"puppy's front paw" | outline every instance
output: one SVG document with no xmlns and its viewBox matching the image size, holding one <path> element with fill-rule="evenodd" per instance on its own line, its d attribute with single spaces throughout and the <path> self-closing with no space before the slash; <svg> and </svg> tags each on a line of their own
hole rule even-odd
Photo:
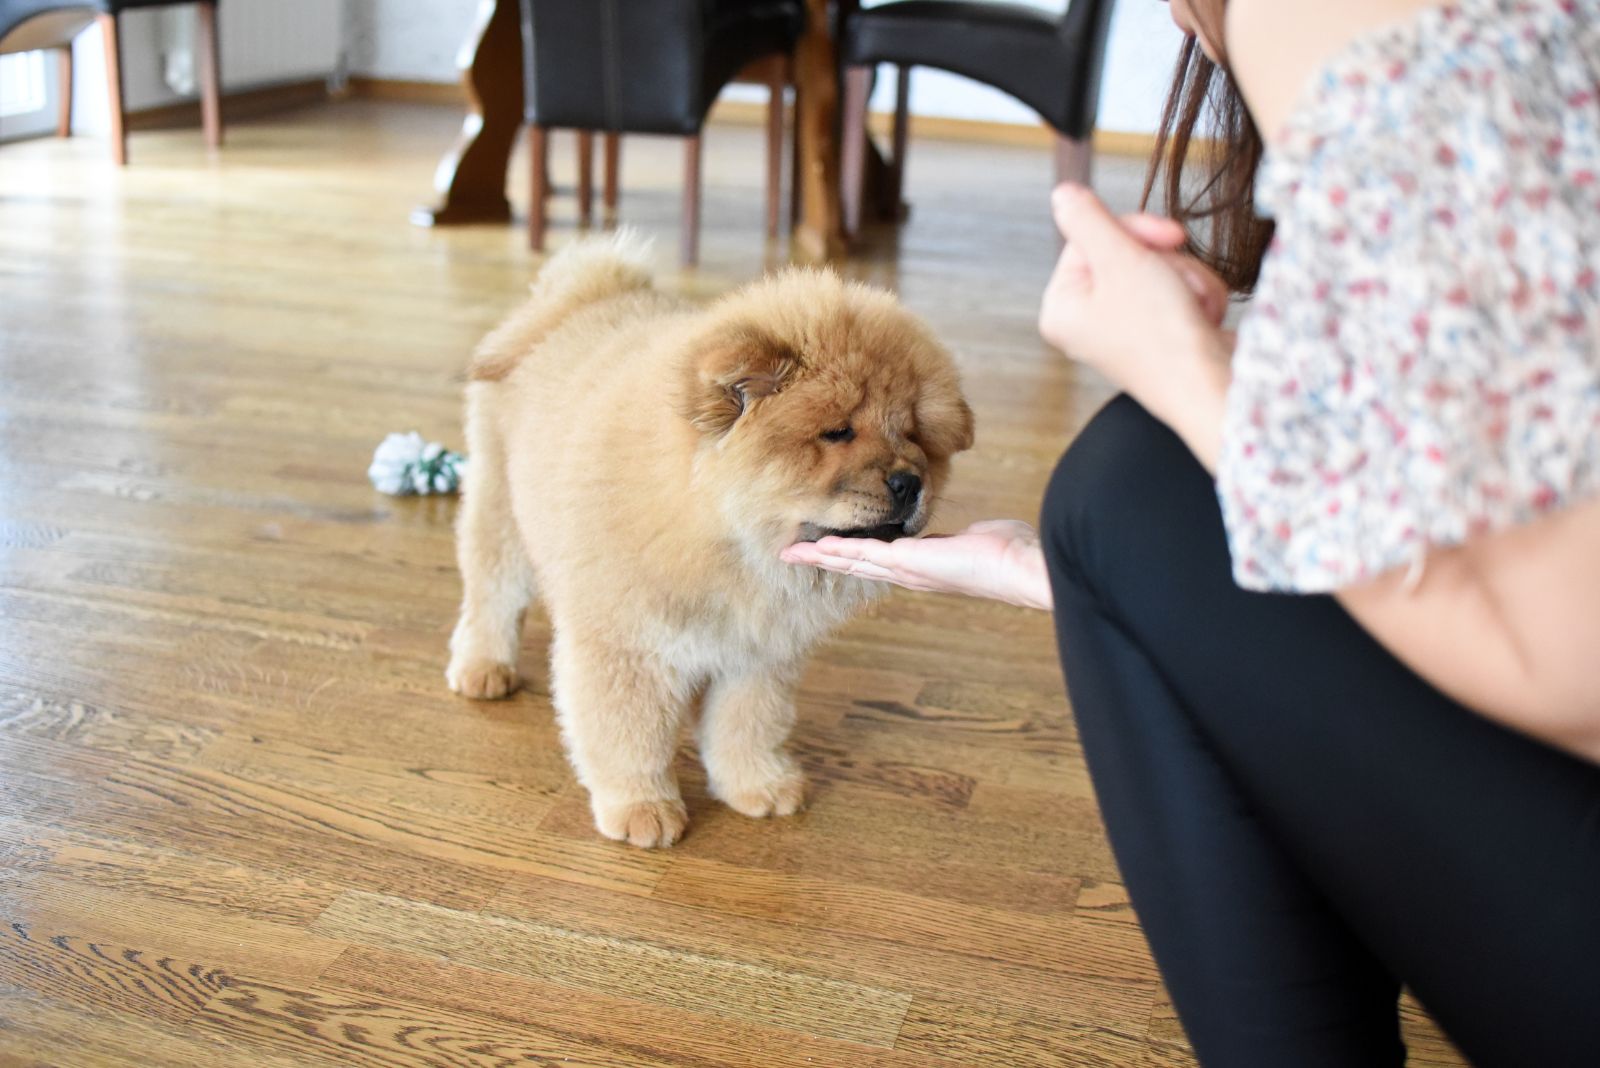
<svg viewBox="0 0 1600 1068">
<path fill-rule="evenodd" d="M 450 688 L 453 692 L 472 699 L 499 699 L 507 696 L 518 688 L 520 681 L 513 666 L 509 664 L 485 660 L 473 660 L 453 658 L 447 670 L 446 677 Z"/>
<path fill-rule="evenodd" d="M 792 815 L 804 805 L 805 775 L 797 768 L 790 768 L 769 782 L 734 790 L 714 791 L 733 810 L 751 818 Z"/>
<path fill-rule="evenodd" d="M 606 837 L 644 848 L 662 848 L 671 846 L 680 839 L 687 825 L 687 811 L 681 799 L 636 802 L 612 806 L 595 805 L 596 826 Z"/>
</svg>

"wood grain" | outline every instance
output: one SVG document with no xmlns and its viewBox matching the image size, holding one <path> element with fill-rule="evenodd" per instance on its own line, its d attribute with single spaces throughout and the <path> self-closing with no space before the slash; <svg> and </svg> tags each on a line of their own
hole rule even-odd
<svg viewBox="0 0 1600 1068">
<path fill-rule="evenodd" d="M 212 158 L 191 129 L 140 133 L 137 166 L 114 173 L 94 139 L 29 141 L 0 149 L 0 1015 L 0 1066 L 668 1065 L 683 1068 L 936 1068 L 1065 1065 L 1193 1065 L 1106 842 L 1043 615 L 912 594 L 890 596 L 819 650 L 800 684 L 796 748 L 811 777 L 809 808 L 789 820 L 753 822 L 714 802 L 688 749 L 678 763 L 693 824 L 673 851 L 635 851 L 600 839 L 564 758 L 549 696 L 548 622 L 535 610 L 525 631 L 522 693 L 483 705 L 451 697 L 441 675 L 457 600 L 450 499 L 394 499 L 373 493 L 363 475 L 377 441 L 398 429 L 459 445 L 461 368 L 475 341 L 524 293 L 538 262 L 504 226 L 415 229 L 403 220 L 459 123 L 459 108 L 346 99 L 228 125 L 229 149 Z M 1056 251 L 1046 208 L 1047 152 L 922 140 L 910 182 L 917 215 L 898 230 L 868 229 L 847 272 L 898 291 L 954 349 L 978 418 L 978 448 L 960 458 L 937 524 L 947 530 L 990 515 L 1032 516 L 1060 450 L 1109 392 L 1036 340 L 1035 303 Z M 759 129 L 727 124 L 704 141 L 706 216 L 697 273 L 674 271 L 682 157 L 671 139 L 630 139 L 628 222 L 657 237 L 665 288 L 701 300 L 788 260 L 757 231 L 766 182 Z M 1463 1063 L 1410 1004 L 1403 1021 L 1420 1065 Z M 1103 159 L 1098 184 L 1119 208 L 1135 203 L 1140 167 Z M 574 173 L 573 138 L 554 138 L 555 173 Z M 552 216 L 577 215 L 568 190 L 555 190 Z"/>
</svg>

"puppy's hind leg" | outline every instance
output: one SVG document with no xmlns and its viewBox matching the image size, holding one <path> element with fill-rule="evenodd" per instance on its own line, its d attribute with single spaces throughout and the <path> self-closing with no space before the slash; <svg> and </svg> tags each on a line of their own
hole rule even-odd
<svg viewBox="0 0 1600 1068">
<path fill-rule="evenodd" d="M 796 719 L 793 699 L 794 673 L 788 670 L 717 678 L 707 692 L 699 732 L 700 755 L 707 772 L 711 794 L 742 814 L 755 818 L 792 815 L 804 801 L 804 774 L 784 746 Z"/>
<path fill-rule="evenodd" d="M 474 390 L 493 387 L 476 385 L 469 387 L 468 432 L 469 457 L 457 524 L 457 556 L 463 584 L 463 600 L 460 615 L 450 641 L 451 659 L 445 676 L 452 691 L 477 700 L 503 697 L 515 690 L 519 683 L 515 668 L 524 614 L 535 592 L 534 577 L 512 513 L 503 446 Z"/>
</svg>

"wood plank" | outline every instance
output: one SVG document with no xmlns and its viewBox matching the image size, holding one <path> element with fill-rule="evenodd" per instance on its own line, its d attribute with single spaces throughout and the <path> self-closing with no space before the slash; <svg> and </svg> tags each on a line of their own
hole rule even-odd
<svg viewBox="0 0 1600 1068">
<path fill-rule="evenodd" d="M 313 1056 L 306 1048 L 284 1055 L 260 1046 L 238 1042 L 198 1028 L 126 1012 L 114 1014 L 83 1009 L 37 995 L 25 989 L 0 987 L 0 1030 L 5 1048 L 0 1049 L 0 1066 L 7 1068 L 126 1068 L 212 1068 L 216 1065 L 248 1065 L 252 1068 L 337 1068 L 338 1062 Z M 63 1050 L 71 1051 L 71 1061 L 63 1060 Z"/>
<path fill-rule="evenodd" d="M 43 995 L 116 1014 L 129 1014 L 173 1023 L 187 1020 L 230 981 L 225 973 L 208 966 L 109 941 L 64 933 L 47 922 L 10 919 L 0 933 L 0 984 L 24 987 Z"/>
<path fill-rule="evenodd" d="M 971 1064 L 990 1063 L 1026 1068 L 1108 1068 L 1139 1063 L 1149 1050 L 1146 1041 L 1138 1034 L 1125 1034 L 1104 1026 L 1076 1023 L 1037 1011 L 1021 1013 L 973 1005 L 959 1001 L 918 997 L 912 1002 L 896 1048 L 911 1054 L 936 1055 Z"/>
<path fill-rule="evenodd" d="M 452 1068 L 490 1068 L 511 1064 L 563 1068 L 665 1068 L 666 1062 L 591 1046 L 545 1030 L 513 1026 L 475 1014 L 320 986 L 294 987 L 249 980 L 233 980 L 193 1019 L 193 1026 L 237 1040 L 243 1040 L 296 1056 L 307 1054 L 334 1064 L 373 1068 L 407 1068 L 414 1065 L 437 1065 Z"/>
<path fill-rule="evenodd" d="M 322 978 L 345 988 L 404 1000 L 433 1002 L 458 1011 L 492 1014 L 495 1019 L 598 1042 L 636 1056 L 655 1057 L 676 1064 L 741 1068 L 757 1062 L 765 1068 L 814 1068 L 818 1064 L 849 1065 L 853 1068 L 939 1068 L 949 1062 L 919 1054 L 909 1056 L 892 1050 L 661 1005 L 396 951 L 357 946 L 347 950 Z"/>
<path fill-rule="evenodd" d="M 195 905 L 123 890 L 105 890 L 52 874 L 33 874 L 0 882 L 0 911 L 15 942 L 4 982 L 35 988 L 29 978 L 52 966 L 60 976 L 77 957 L 39 957 L 36 947 L 55 939 L 72 944 L 71 954 L 82 955 L 87 944 L 114 944 L 147 957 L 181 957 L 194 966 L 256 976 L 287 981 L 305 981 L 321 973 L 346 947 L 343 943 L 289 924 L 259 919 L 218 905 Z M 78 984 L 89 1006 L 114 986 L 137 985 L 135 963 L 125 961 L 114 977 L 88 985 Z M 39 991 L 56 998 L 70 989 L 45 986 Z M 176 1005 L 177 990 L 170 1000 Z"/>
<path fill-rule="evenodd" d="M 477 915 L 353 891 L 342 896 L 312 925 L 312 930 L 331 938 L 375 947 L 444 955 L 455 961 L 591 991 L 619 993 L 636 1000 L 883 1047 L 892 1045 L 910 997 L 890 989 L 817 977 L 777 967 L 701 953 L 683 953 L 625 933 L 596 933 L 533 920 Z"/>
<path fill-rule="evenodd" d="M 1069 907 L 1054 915 L 1023 913 L 850 884 L 830 878 L 761 871 L 685 857 L 677 858 L 655 887 L 652 897 L 691 907 L 837 933 L 892 941 L 896 944 L 1005 959 L 1044 969 L 1081 970 L 1090 958 L 1104 965 L 1106 943 L 1085 934 L 1082 923 L 1075 923 Z M 1148 976 L 1154 967 L 1141 953 L 1135 974 Z"/>
<path fill-rule="evenodd" d="M 1155 979 L 1137 930 L 1105 937 L 1106 957 L 1095 956 L 1092 935 L 1085 938 L 1084 959 L 1094 962 L 1084 970 L 1045 970 L 1017 963 L 999 955 L 984 956 L 898 942 L 893 931 L 881 930 L 872 938 L 764 917 L 743 916 L 717 908 L 714 901 L 693 904 L 608 895 L 545 880 L 515 876 L 490 905 L 495 913 L 541 924 L 556 924 L 598 939 L 626 939 L 646 929 L 652 944 L 667 952 L 771 966 L 836 982 L 883 988 L 951 1000 L 977 997 L 990 1004 L 998 1001 L 1020 1010 L 1048 1012 L 1079 1022 L 1130 1029 L 1146 1026 Z"/>
<path fill-rule="evenodd" d="M 0 853 L 6 873 L 39 872 L 112 892 L 127 892 L 198 905 L 223 908 L 256 918 L 304 925 L 327 907 L 340 888 L 292 873 L 259 868 L 136 841 L 0 818 Z M 6 846 L 15 842 L 17 851 L 5 857 Z"/>
<path fill-rule="evenodd" d="M 9 817 L 49 828 L 90 827 L 105 837 L 160 844 L 183 851 L 330 883 L 405 894 L 418 899 L 460 905 L 483 904 L 497 889 L 503 877 L 488 869 L 421 857 L 380 827 L 379 840 L 362 836 L 375 822 L 346 819 L 344 829 L 319 818 L 330 806 L 277 795 L 246 784 L 240 793 L 225 779 L 189 776 L 153 765 L 138 766 L 91 751 L 12 737 L 0 745 L 0 794 Z"/>
</svg>

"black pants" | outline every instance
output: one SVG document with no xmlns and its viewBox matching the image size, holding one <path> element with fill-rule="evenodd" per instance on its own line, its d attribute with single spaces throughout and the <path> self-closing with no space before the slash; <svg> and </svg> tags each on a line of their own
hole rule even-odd
<svg viewBox="0 0 1600 1068">
<path fill-rule="evenodd" d="M 1388 654 L 1330 598 L 1250 594 L 1233 585 L 1213 482 L 1177 437 L 1125 396 L 1101 411 L 1064 455 L 1046 497 L 1041 525 L 1054 593 L 1060 653 L 1079 729 L 1118 863 L 1188 1035 L 1205 1066 L 1375 1068 L 1404 1062 L 1395 1006 L 1400 983 L 1410 987 L 1476 1066 L 1600 1066 L 1600 769 L 1494 725 L 1441 695 Z"/>
</svg>

